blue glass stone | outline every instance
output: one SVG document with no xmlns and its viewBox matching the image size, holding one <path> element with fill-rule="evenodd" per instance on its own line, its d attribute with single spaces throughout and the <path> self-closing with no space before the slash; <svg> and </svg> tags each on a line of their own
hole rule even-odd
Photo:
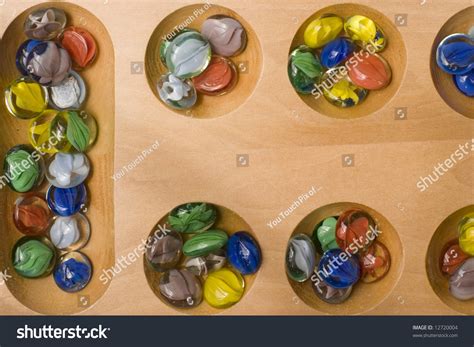
<svg viewBox="0 0 474 347">
<path fill-rule="evenodd" d="M 52 186 L 48 189 L 46 198 L 48 205 L 53 212 L 57 215 L 65 217 L 73 215 L 78 212 L 86 205 L 87 201 L 87 191 L 84 183 L 77 186 L 72 188 L 60 188 Z"/>
<path fill-rule="evenodd" d="M 474 68 L 474 39 L 467 35 L 461 34 L 451 34 L 441 41 L 437 49 L 436 60 L 439 67 L 446 72 L 450 74 L 465 74 Z"/>
<path fill-rule="evenodd" d="M 345 252 L 339 249 L 332 249 L 324 253 L 318 267 L 318 273 L 327 284 L 335 288 L 347 288 L 353 285 L 359 280 L 361 271 L 358 256 L 345 253 Z"/>
<path fill-rule="evenodd" d="M 261 264 L 261 251 L 257 242 L 246 232 L 241 231 L 235 233 L 228 239 L 227 248 L 227 255 L 229 263 L 237 270 L 244 275 L 252 274 L 258 271 Z"/>
<path fill-rule="evenodd" d="M 74 252 L 65 255 L 60 261 L 57 267 L 55 268 L 53 276 L 56 283 L 59 288 L 67 292 L 76 292 L 82 290 L 90 281 L 92 273 L 92 267 L 88 258 L 80 252 Z"/>
<path fill-rule="evenodd" d="M 460 75 L 454 75 L 454 78 L 455 84 L 460 91 L 464 94 L 470 97 L 474 97 L 474 69 L 471 70 L 471 71 L 466 74 Z"/>
<path fill-rule="evenodd" d="M 327 68 L 331 68 L 335 67 L 346 60 L 354 51 L 355 47 L 354 43 L 350 40 L 346 38 L 342 37 L 334 40 L 330 42 L 322 49 L 321 54 L 321 62 L 323 66 Z"/>
<path fill-rule="evenodd" d="M 22 43 L 17 51 L 16 56 L 16 66 L 19 72 L 24 76 L 28 76 L 29 74 L 26 68 L 26 61 L 29 54 L 33 49 L 36 46 L 41 43 L 41 41 L 29 39 Z"/>
</svg>

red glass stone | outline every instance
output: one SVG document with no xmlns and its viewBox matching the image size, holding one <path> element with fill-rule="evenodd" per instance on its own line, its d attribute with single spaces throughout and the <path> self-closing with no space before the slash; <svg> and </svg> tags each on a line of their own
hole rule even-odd
<svg viewBox="0 0 474 347">
<path fill-rule="evenodd" d="M 361 264 L 362 274 L 361 278 L 364 283 L 371 283 L 379 280 L 385 276 L 388 272 L 390 268 L 391 264 L 391 258 L 390 253 L 386 246 L 382 242 L 376 241 L 361 255 Z"/>
<path fill-rule="evenodd" d="M 370 54 L 364 51 L 358 54 L 357 61 L 348 71 L 348 75 L 351 81 L 356 85 L 365 89 L 374 90 L 380 89 L 385 87 L 391 82 L 391 70 L 389 64 L 380 56 L 376 54 Z"/>
<path fill-rule="evenodd" d="M 355 254 L 360 250 L 365 250 L 370 246 L 377 236 L 376 230 L 377 232 L 376 224 L 372 217 L 367 212 L 360 210 L 349 210 L 339 216 L 336 226 L 336 241 L 340 248 L 345 251 L 346 250 L 350 253 Z"/>
<path fill-rule="evenodd" d="M 193 82 L 196 90 L 201 93 L 208 95 L 222 95 L 228 93 L 236 84 L 238 77 L 237 69 L 231 60 L 220 56 L 213 56 L 206 70 L 198 76 L 193 78 Z"/>
<path fill-rule="evenodd" d="M 13 220 L 15 225 L 19 231 L 26 235 L 33 236 L 40 235 L 44 235 L 46 231 L 51 223 L 53 216 L 43 195 L 36 193 L 32 193 L 19 197 L 15 202 Z"/>
<path fill-rule="evenodd" d="M 463 252 L 459 245 L 457 238 L 456 240 L 449 241 L 442 250 L 440 262 L 441 271 L 447 275 L 451 275 L 463 264 L 465 260 L 469 258 L 469 256 Z"/>
<path fill-rule="evenodd" d="M 97 45 L 95 40 L 91 34 L 86 30 L 82 28 L 74 27 L 67 27 L 61 35 L 60 40 L 61 45 L 67 50 L 76 68 L 81 69 L 85 68 L 92 63 L 97 53 Z"/>
</svg>

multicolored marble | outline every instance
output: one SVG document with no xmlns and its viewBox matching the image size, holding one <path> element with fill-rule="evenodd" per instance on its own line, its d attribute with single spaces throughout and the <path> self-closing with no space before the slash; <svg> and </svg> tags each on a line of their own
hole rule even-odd
<svg viewBox="0 0 474 347">
<path fill-rule="evenodd" d="M 149 239 L 146 245 L 145 258 L 150 266 L 156 271 L 163 272 L 175 268 L 178 264 L 181 258 L 182 253 L 183 241 L 179 232 L 171 231 L 168 233 L 164 234 L 155 234 L 151 237 Z"/>
<path fill-rule="evenodd" d="M 49 237 L 54 246 L 60 250 L 65 251 L 76 251 L 84 247 L 88 242 L 90 237 L 91 229 L 89 221 L 86 216 L 80 213 L 77 213 L 68 217 L 56 217 L 49 231 Z"/>
<path fill-rule="evenodd" d="M 34 278 L 43 277 L 49 275 L 53 269 L 56 261 L 56 256 L 54 248 L 45 237 L 33 237 L 25 236 L 17 241 L 13 248 L 12 255 L 12 263 L 15 270 L 20 276 L 28 278 Z"/>
<path fill-rule="evenodd" d="M 70 252 L 61 257 L 53 273 L 54 279 L 57 286 L 64 291 L 70 293 L 77 292 L 85 288 L 92 278 L 92 266 L 88 257 L 80 252 Z"/>
<path fill-rule="evenodd" d="M 339 247 L 336 241 L 336 229 L 337 219 L 333 217 L 328 217 L 330 218 L 326 218 L 318 228 L 314 230 L 313 235 L 313 240 L 317 240 L 321 246 L 322 251 L 325 252 L 330 249 L 338 249 Z"/>
<path fill-rule="evenodd" d="M 447 243 L 441 253 L 440 263 L 440 267 L 442 272 L 448 275 L 452 275 L 464 262 L 469 256 L 463 252 L 459 245 L 458 239 L 457 239 Z"/>
<path fill-rule="evenodd" d="M 214 55 L 205 71 L 198 76 L 193 78 L 193 84 L 197 91 L 202 94 L 214 96 L 223 95 L 231 91 L 237 83 L 238 79 L 238 72 L 236 67 L 232 61 L 224 57 Z"/>
<path fill-rule="evenodd" d="M 360 257 L 361 267 L 361 278 L 362 282 L 367 283 L 372 283 L 381 279 L 386 276 L 389 271 L 391 264 L 391 258 L 390 253 L 386 246 L 382 243 L 376 240 L 366 251 L 362 253 Z"/>
<path fill-rule="evenodd" d="M 360 279 L 361 273 L 359 259 L 357 255 L 349 255 L 341 250 L 337 249 L 333 249 L 324 253 L 319 263 L 318 271 L 323 281 L 333 288 L 347 288 L 352 286 Z"/>
<path fill-rule="evenodd" d="M 22 119 L 31 119 L 36 117 L 46 110 L 48 103 L 48 91 L 42 86 L 28 77 L 22 77 L 12 82 L 5 90 L 5 103 L 10 114 L 15 117 Z"/>
<path fill-rule="evenodd" d="M 469 258 L 464 262 L 454 274 L 450 277 L 449 282 L 449 288 L 451 295 L 460 300 L 469 300 L 474 298 L 474 258 Z"/>
<path fill-rule="evenodd" d="M 188 258 L 184 264 L 185 268 L 193 273 L 198 276 L 205 276 L 224 267 L 227 263 L 226 254 L 225 250 L 219 249 L 203 257 L 198 257 Z"/>
<path fill-rule="evenodd" d="M 262 260 L 261 250 L 256 240 L 249 234 L 243 231 L 235 232 L 228 240 L 227 245 L 227 256 L 229 264 L 243 275 L 249 275 L 257 272 L 260 267 Z"/>
<path fill-rule="evenodd" d="M 352 286 L 345 288 L 336 288 L 332 287 L 323 281 L 317 281 L 312 283 L 312 287 L 314 292 L 318 298 L 329 304 L 338 304 L 342 303 L 347 300 L 350 296 L 352 292 Z"/>
<path fill-rule="evenodd" d="M 98 48 L 95 40 L 91 33 L 85 29 L 80 27 L 70 26 L 63 31 L 59 39 L 60 44 L 67 50 L 73 62 L 74 68 L 78 70 L 84 69 L 92 64 L 97 54 Z"/>
<path fill-rule="evenodd" d="M 187 79 L 183 80 L 170 73 L 162 76 L 158 82 L 157 88 L 160 99 L 168 106 L 175 109 L 182 110 L 191 108 L 197 103 L 197 92 L 191 79 Z"/>
<path fill-rule="evenodd" d="M 52 40 L 56 38 L 65 27 L 67 20 L 66 14 L 63 10 L 52 7 L 50 8 L 43 8 L 32 12 L 28 16 L 24 24 L 24 31 L 25 35 L 32 39 L 41 40 Z"/>
<path fill-rule="evenodd" d="M 211 204 L 200 202 L 194 202 L 192 203 L 187 203 L 174 208 L 170 213 L 168 217 L 168 223 L 173 230 L 184 233 L 199 233 L 207 230 L 214 225 L 217 217 L 217 209 Z"/>
<path fill-rule="evenodd" d="M 85 82 L 79 74 L 72 70 L 71 70 L 68 77 L 66 77 L 59 85 L 48 87 L 49 101 L 51 107 L 58 110 L 79 109 L 83 104 L 86 98 L 87 92 Z"/>
<path fill-rule="evenodd" d="M 474 97 L 474 69 L 472 69 L 472 70 L 465 74 L 454 75 L 453 78 L 455 82 L 456 87 L 464 94 L 469 97 Z"/>
<path fill-rule="evenodd" d="M 364 100 L 368 93 L 366 89 L 357 86 L 349 80 L 346 74 L 342 74 L 338 68 L 334 68 L 326 71 L 322 78 L 323 93 L 326 99 L 332 104 L 338 107 L 344 108 L 356 106 Z"/>
<path fill-rule="evenodd" d="M 15 202 L 13 217 L 14 224 L 19 231 L 26 235 L 32 236 L 39 235 L 43 235 L 49 227 L 52 221 L 52 215 L 43 194 L 37 193 L 28 193 L 17 198 Z"/>
<path fill-rule="evenodd" d="M 344 25 L 344 29 L 349 38 L 362 47 L 366 48 L 368 51 L 379 52 L 385 48 L 387 41 L 383 32 L 374 21 L 367 17 L 360 15 L 355 15 L 350 17 L 345 21 Z"/>
<path fill-rule="evenodd" d="M 459 245 L 463 252 L 470 256 L 474 256 L 474 211 L 462 217 L 460 221 L 458 227 L 459 241 Z"/>
<path fill-rule="evenodd" d="M 90 171 L 90 164 L 86 155 L 82 153 L 57 153 L 50 157 L 47 163 L 46 176 L 50 184 L 59 188 L 71 188 L 83 183 L 88 176 Z"/>
<path fill-rule="evenodd" d="M 223 15 L 214 15 L 205 20 L 201 28 L 202 35 L 210 42 L 213 52 L 224 57 L 231 57 L 240 54 L 245 49 L 247 42 L 247 34 L 242 24 L 237 20 L 231 17 Z"/>
<path fill-rule="evenodd" d="M 463 75 L 474 69 L 474 38 L 465 34 L 456 33 L 445 37 L 438 45 L 436 53 L 436 61 L 439 67 L 444 71 L 450 74 Z"/>
<path fill-rule="evenodd" d="M 340 17 L 333 15 L 327 15 L 314 20 L 309 24 L 305 30 L 304 35 L 304 40 L 305 44 L 311 48 L 318 48 L 322 47 L 336 38 L 343 29 L 343 21 Z"/>
<path fill-rule="evenodd" d="M 54 186 L 50 186 L 48 190 L 46 195 L 46 199 L 50 208 L 55 215 L 66 217 L 71 216 L 77 213 L 86 206 L 86 205 L 88 203 L 86 185 L 82 184 L 72 188 L 58 188 Z"/>
<path fill-rule="evenodd" d="M 60 84 L 68 75 L 71 68 L 71 59 L 67 51 L 58 44 L 51 41 L 45 41 L 35 45 L 31 50 L 27 57 L 25 65 L 30 76 L 39 83 L 46 86 Z"/>
<path fill-rule="evenodd" d="M 339 65 L 348 59 L 355 49 L 355 46 L 353 42 L 347 38 L 343 37 L 339 37 L 330 42 L 322 48 L 321 55 L 321 61 L 322 65 L 326 68 L 333 68 Z"/>
<path fill-rule="evenodd" d="M 316 266 L 316 252 L 315 247 L 311 239 L 305 234 L 297 234 L 290 238 L 287 246 L 286 255 L 286 272 L 289 278 L 298 282 L 304 282 L 310 278 Z"/>
<path fill-rule="evenodd" d="M 20 193 L 25 193 L 35 189 L 40 186 L 43 181 L 44 175 L 44 164 L 42 156 L 32 148 L 30 146 L 22 145 L 17 145 L 9 150 L 5 155 L 3 168 L 8 186 L 13 190 Z"/>
<path fill-rule="evenodd" d="M 166 272 L 160 277 L 159 284 L 159 289 L 161 294 L 171 305 L 182 308 L 189 308 L 197 306 L 201 303 L 203 294 L 202 291 L 202 286 L 199 278 L 189 271 L 185 269 L 179 270 L 173 269 Z"/>
<path fill-rule="evenodd" d="M 183 246 L 183 253 L 188 257 L 192 257 L 205 256 L 225 246 L 228 240 L 228 236 L 227 233 L 221 230 L 216 229 L 214 230 L 209 230 L 196 235 L 192 237 L 185 242 Z"/>
<path fill-rule="evenodd" d="M 377 226 L 373 218 L 366 212 L 362 210 L 354 209 L 346 211 L 339 216 L 336 226 L 336 240 L 340 248 L 354 254 L 360 251 L 367 251 L 377 236 Z"/>
<path fill-rule="evenodd" d="M 21 44 L 17 51 L 16 56 L 16 66 L 19 72 L 24 76 L 28 76 L 29 72 L 27 71 L 26 62 L 27 58 L 29 54 L 35 46 L 41 43 L 43 41 L 27 39 L 29 40 L 27 40 Z"/>
<path fill-rule="evenodd" d="M 288 76 L 294 88 L 298 93 L 305 94 L 311 94 L 315 88 L 315 84 L 319 83 L 323 72 L 322 66 L 316 54 L 307 46 L 303 46 L 296 47 L 290 54 L 288 64 Z"/>
<path fill-rule="evenodd" d="M 245 280 L 240 274 L 227 268 L 223 268 L 210 274 L 204 282 L 204 299 L 210 306 L 221 309 L 230 307 L 240 301 L 244 294 L 245 288 Z"/>
<path fill-rule="evenodd" d="M 358 63 L 353 65 L 348 71 L 348 75 L 352 83 L 359 87 L 369 90 L 377 90 L 386 87 L 391 82 L 391 69 L 389 64 L 379 54 L 369 54 L 366 52 L 361 52 L 358 56 Z"/>
</svg>

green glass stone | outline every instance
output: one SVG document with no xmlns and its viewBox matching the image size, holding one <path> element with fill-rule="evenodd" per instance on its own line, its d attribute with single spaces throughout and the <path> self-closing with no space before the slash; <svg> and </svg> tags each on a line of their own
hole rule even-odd
<svg viewBox="0 0 474 347">
<path fill-rule="evenodd" d="M 14 247 L 12 257 L 13 266 L 16 272 L 22 276 L 28 278 L 35 278 L 44 276 L 50 273 L 54 267 L 55 259 L 55 252 L 52 247 L 40 238 L 25 237 L 20 239 Z"/>
<path fill-rule="evenodd" d="M 209 230 L 197 235 L 186 241 L 183 247 L 183 252 L 186 256 L 191 257 L 205 256 L 223 247 L 227 243 L 228 237 L 227 233 L 221 230 L 216 229 L 214 230 Z"/>
<path fill-rule="evenodd" d="M 318 58 L 309 47 L 303 45 L 298 47 L 290 53 L 288 68 L 288 72 L 289 78 L 294 88 L 298 93 L 305 94 L 310 94 L 315 89 L 314 85 L 320 82 L 320 79 L 323 73 L 323 68 Z"/>
<path fill-rule="evenodd" d="M 217 216 L 217 212 L 214 205 L 200 202 L 194 202 L 192 203 L 187 203 L 174 208 L 170 213 L 168 217 L 168 222 L 173 230 L 184 233 L 197 233 L 202 232 L 210 228 L 215 223 Z"/>
<path fill-rule="evenodd" d="M 336 227 L 337 219 L 333 217 L 330 217 L 325 219 L 321 225 L 315 229 L 316 239 L 313 235 L 313 240 L 318 240 L 322 248 L 323 252 L 332 249 L 338 249 L 339 247 L 336 241 Z"/>
</svg>

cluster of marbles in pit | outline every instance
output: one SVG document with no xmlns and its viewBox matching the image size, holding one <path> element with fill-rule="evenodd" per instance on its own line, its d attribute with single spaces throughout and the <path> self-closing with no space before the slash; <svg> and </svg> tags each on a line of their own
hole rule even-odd
<svg viewBox="0 0 474 347">
<path fill-rule="evenodd" d="M 21 76 L 8 85 L 4 93 L 6 107 L 10 114 L 19 119 L 29 120 L 28 137 L 31 145 L 20 145 L 10 148 L 4 159 L 4 172 L 8 179 L 8 185 L 16 192 L 25 193 L 15 201 L 13 217 L 16 228 L 26 236 L 19 239 L 13 247 L 12 258 L 15 270 L 21 276 L 29 278 L 44 277 L 52 272 L 57 286 L 68 293 L 81 290 L 90 282 L 93 267 L 87 256 L 77 251 L 86 245 L 90 236 L 90 223 L 82 211 L 88 203 L 87 190 L 84 183 L 91 170 L 90 162 L 85 153 L 92 145 L 97 137 L 97 125 L 95 118 L 82 109 L 87 97 L 86 85 L 79 72 L 89 67 L 93 62 L 98 52 L 96 40 L 86 29 L 74 26 L 67 26 L 68 18 L 62 9 L 50 7 L 36 10 L 28 15 L 24 24 L 24 32 L 28 39 L 21 44 L 16 53 L 16 66 Z M 46 194 L 40 192 L 45 176 L 50 185 Z"/>
<path fill-rule="evenodd" d="M 371 283 L 380 280 L 389 272 L 391 260 L 390 253 L 386 246 L 376 238 L 379 232 L 377 224 L 370 214 L 360 209 L 350 209 L 337 216 L 331 216 L 316 225 L 311 236 L 303 233 L 293 235 L 288 242 L 285 260 L 287 277 L 292 281 L 302 283 L 310 280 L 315 295 L 324 302 L 332 304 L 340 304 L 349 298 L 353 288 L 358 282 Z"/>
<path fill-rule="evenodd" d="M 146 245 L 145 259 L 149 267 L 160 274 L 159 279 L 154 283 L 163 298 L 172 305 L 181 308 L 191 308 L 200 305 L 203 300 L 215 308 L 227 308 L 239 302 L 245 291 L 245 276 L 254 274 L 259 270 L 262 260 L 261 250 L 257 242 L 248 232 L 240 231 L 229 236 L 226 232 L 214 226 L 219 217 L 216 207 L 207 203 L 198 202 L 184 204 L 177 207 L 169 213 L 166 224 L 160 226 L 149 238 Z"/>
<path fill-rule="evenodd" d="M 470 212 L 461 218 L 458 225 L 458 238 L 450 241 L 443 247 L 440 258 L 440 269 L 443 274 L 449 278 L 449 290 L 452 296 L 459 300 L 469 300 L 474 299 L 474 212 Z"/>
<path fill-rule="evenodd" d="M 326 14 L 310 22 L 304 32 L 304 45 L 293 48 L 289 56 L 288 67 L 289 79 L 297 93 L 305 95 L 313 95 L 316 99 L 323 95 L 330 103 L 339 107 L 352 107 L 361 103 L 367 96 L 370 90 L 381 90 L 390 84 L 392 75 L 391 68 L 387 61 L 379 54 L 387 45 L 387 40 L 381 28 L 371 19 L 361 15 L 354 15 L 346 19 L 332 14 Z"/>
<path fill-rule="evenodd" d="M 183 110 L 192 108 L 198 102 L 199 94 L 211 96 L 220 96 L 228 93 L 234 88 L 238 81 L 238 71 L 231 58 L 237 56 L 244 51 L 247 45 L 247 34 L 242 24 L 234 18 L 223 15 L 213 15 L 204 21 L 199 31 L 192 29 L 187 29 L 177 32 L 172 32 L 160 44 L 160 55 L 161 63 L 168 69 L 168 73 L 162 75 L 157 84 L 157 89 L 161 100 L 168 106 L 174 109 Z"/>
</svg>

